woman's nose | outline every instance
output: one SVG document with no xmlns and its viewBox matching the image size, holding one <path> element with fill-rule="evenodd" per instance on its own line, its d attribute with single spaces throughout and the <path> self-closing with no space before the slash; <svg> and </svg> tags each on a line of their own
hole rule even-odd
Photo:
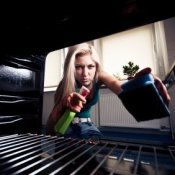
<svg viewBox="0 0 175 175">
<path fill-rule="evenodd" d="M 88 68 L 86 67 L 84 67 L 83 71 L 83 75 L 88 75 Z"/>
</svg>

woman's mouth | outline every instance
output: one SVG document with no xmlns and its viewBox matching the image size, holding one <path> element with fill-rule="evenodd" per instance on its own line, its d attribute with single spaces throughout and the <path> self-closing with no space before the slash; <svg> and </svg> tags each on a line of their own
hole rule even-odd
<svg viewBox="0 0 175 175">
<path fill-rule="evenodd" d="M 85 82 L 88 82 L 88 79 L 84 79 L 81 81 Z"/>
<path fill-rule="evenodd" d="M 83 78 L 82 81 L 84 83 L 89 83 L 89 79 L 85 78 Z"/>
</svg>

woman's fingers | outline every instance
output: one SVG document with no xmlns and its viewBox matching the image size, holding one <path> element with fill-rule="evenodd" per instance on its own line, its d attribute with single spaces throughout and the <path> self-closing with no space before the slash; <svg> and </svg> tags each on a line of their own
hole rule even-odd
<svg viewBox="0 0 175 175">
<path fill-rule="evenodd" d="M 157 88 L 165 103 L 166 104 L 168 105 L 171 99 L 168 93 L 167 89 L 160 79 L 158 77 L 154 77 L 155 85 Z"/>
<path fill-rule="evenodd" d="M 152 74 L 154 78 L 154 81 L 155 85 L 159 92 L 161 96 L 165 103 L 166 104 L 168 105 L 170 101 L 171 100 L 169 95 L 167 89 L 161 80 L 157 77 Z M 137 77 L 151 73 L 151 71 L 152 71 L 150 67 L 147 67 L 143 69 L 138 72 L 135 76 L 136 77 Z"/>
<path fill-rule="evenodd" d="M 72 111 L 77 112 L 81 112 L 79 111 L 83 108 L 83 104 L 87 103 L 86 102 L 85 96 L 84 98 L 82 95 L 81 95 L 75 92 L 74 92 L 70 94 L 67 99 L 67 107 L 69 107 Z"/>
<path fill-rule="evenodd" d="M 144 75 L 151 73 L 151 68 L 149 67 L 147 67 L 141 70 L 137 73 L 136 73 L 135 77 L 141 76 Z"/>
</svg>

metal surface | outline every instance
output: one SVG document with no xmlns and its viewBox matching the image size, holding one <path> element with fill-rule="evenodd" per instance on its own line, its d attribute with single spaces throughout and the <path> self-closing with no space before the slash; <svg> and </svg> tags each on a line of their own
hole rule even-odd
<svg viewBox="0 0 175 175">
<path fill-rule="evenodd" d="M 33 55 L 24 57 L 20 57 L 8 56 L 0 56 L 0 135 L 8 134 L 21 133 L 40 133 L 41 129 L 42 113 L 43 90 L 44 76 L 44 56 Z"/>
<path fill-rule="evenodd" d="M 97 143 L 90 143 L 85 140 L 80 140 L 76 139 L 32 134 L 14 134 L 0 137 L 0 175 L 21 174 L 31 174 L 29 175 L 42 174 L 46 175 L 49 174 L 53 175 L 56 174 L 69 174 L 73 175 L 75 174 L 86 175 L 93 174 L 97 175 L 101 174 L 138 175 L 150 175 L 154 174 L 159 175 L 175 175 L 175 146 L 156 146 L 118 142 L 101 140 Z"/>
</svg>

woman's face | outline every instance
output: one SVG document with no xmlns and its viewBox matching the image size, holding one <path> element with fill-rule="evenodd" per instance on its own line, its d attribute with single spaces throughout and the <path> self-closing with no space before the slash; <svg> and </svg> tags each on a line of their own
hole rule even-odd
<svg viewBox="0 0 175 175">
<path fill-rule="evenodd" d="M 96 66 L 95 62 L 91 59 L 91 55 L 90 54 L 86 54 L 86 55 L 76 57 L 75 62 L 75 77 L 79 84 L 80 82 L 80 85 L 84 85 L 84 86 L 88 87 L 93 84 L 92 83 L 92 82 L 94 79 L 96 71 Z"/>
</svg>

